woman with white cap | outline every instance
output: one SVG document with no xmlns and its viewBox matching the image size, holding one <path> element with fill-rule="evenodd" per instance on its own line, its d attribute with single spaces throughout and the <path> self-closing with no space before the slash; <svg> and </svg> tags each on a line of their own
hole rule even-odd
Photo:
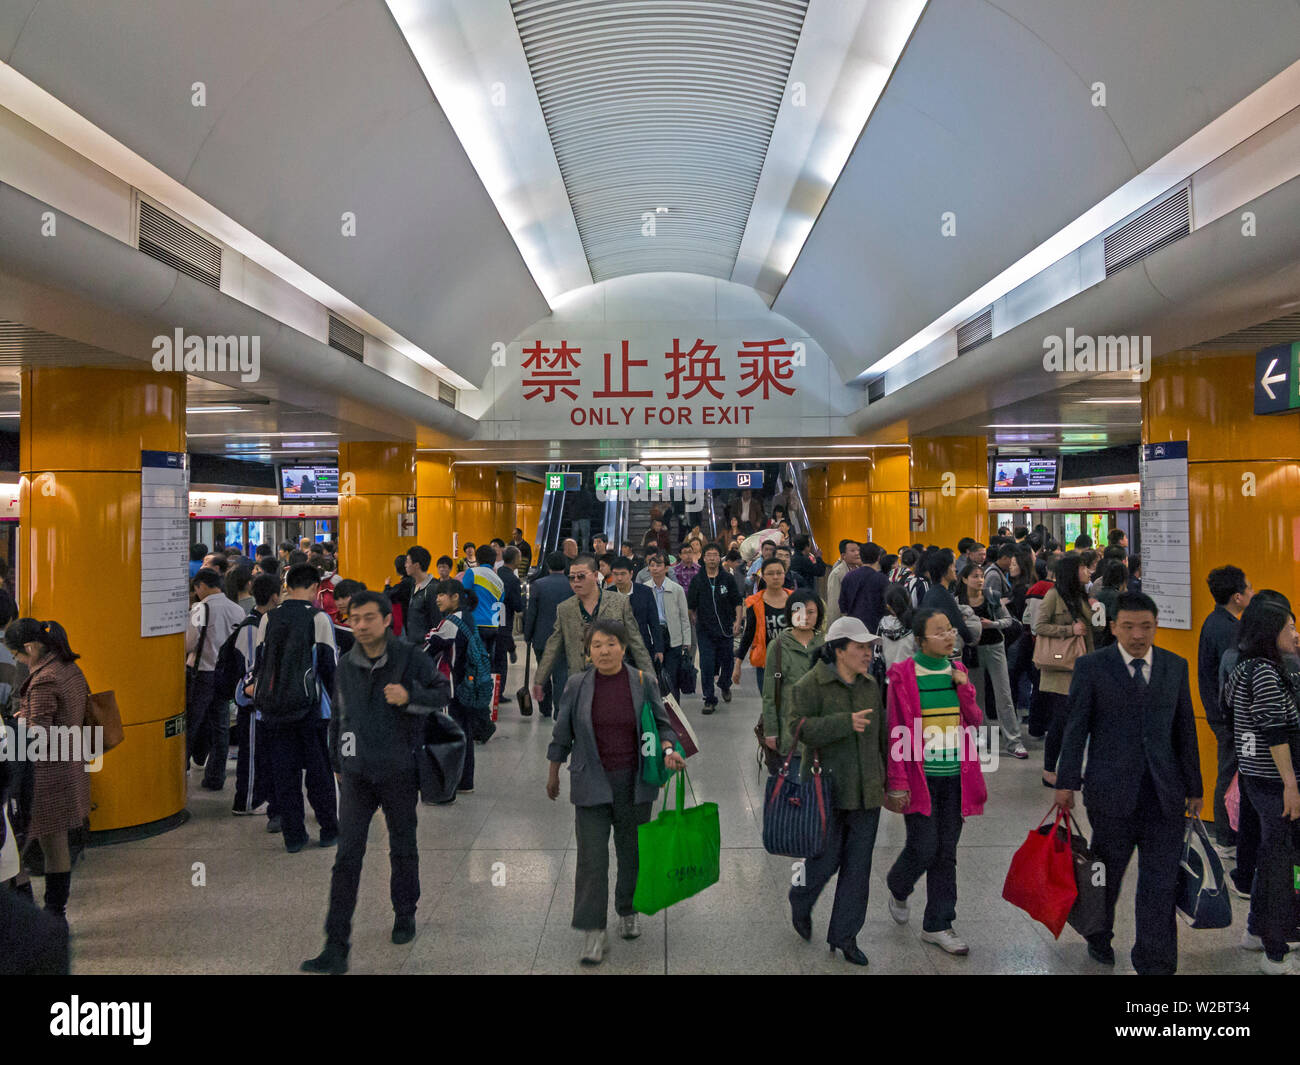
<svg viewBox="0 0 1300 1065">
<path fill-rule="evenodd" d="M 811 770 L 811 752 L 815 750 L 834 787 L 823 853 L 806 859 L 803 882 L 789 891 L 793 926 L 802 939 L 812 939 L 811 913 L 818 897 L 832 875 L 839 873 L 827 939 L 832 951 L 840 950 L 848 962 L 865 967 L 869 959 L 855 942 L 866 916 L 873 852 L 882 804 L 901 812 L 902 804 L 885 798 L 887 731 L 880 688 L 870 674 L 873 646 L 878 640 L 857 617 L 843 616 L 830 625 L 817 663 L 794 685 L 785 746 L 793 743 L 795 732 L 807 751 L 801 760 L 805 777 Z"/>
</svg>

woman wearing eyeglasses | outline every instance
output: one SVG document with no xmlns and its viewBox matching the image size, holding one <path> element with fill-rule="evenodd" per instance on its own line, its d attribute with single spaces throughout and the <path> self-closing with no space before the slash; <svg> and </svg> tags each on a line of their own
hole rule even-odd
<svg viewBox="0 0 1300 1065">
<path fill-rule="evenodd" d="M 927 877 L 927 898 L 921 939 L 955 955 L 966 955 L 970 948 L 953 930 L 957 897 L 957 847 L 965 817 L 981 814 L 987 796 L 973 730 L 984 722 L 973 687 L 961 665 L 950 660 L 957 634 L 944 611 L 923 607 L 912 617 L 917 653 L 897 663 L 888 671 L 887 700 L 890 739 L 887 794 L 904 812 L 906 844 L 887 876 L 889 914 L 899 925 L 909 921 L 908 899 L 922 875 Z"/>
</svg>

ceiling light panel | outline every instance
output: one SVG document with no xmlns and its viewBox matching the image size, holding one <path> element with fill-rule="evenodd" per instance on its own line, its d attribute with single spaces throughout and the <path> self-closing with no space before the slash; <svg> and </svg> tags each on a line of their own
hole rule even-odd
<svg viewBox="0 0 1300 1065">
<path fill-rule="evenodd" d="M 729 279 L 734 269 L 808 5 L 807 0 L 514 0 L 511 6 L 594 282 L 639 272 L 682 271 Z"/>
</svg>

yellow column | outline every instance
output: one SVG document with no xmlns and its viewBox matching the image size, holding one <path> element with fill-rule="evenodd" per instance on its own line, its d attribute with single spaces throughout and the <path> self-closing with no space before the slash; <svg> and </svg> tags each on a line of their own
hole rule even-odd
<svg viewBox="0 0 1300 1065">
<path fill-rule="evenodd" d="M 525 540 L 532 544 L 537 532 L 541 506 L 544 494 L 544 483 L 520 479 L 516 483 L 515 516 L 512 526 L 522 529 Z"/>
<path fill-rule="evenodd" d="M 499 537 L 508 543 L 515 525 L 516 497 L 516 476 L 513 470 L 497 470 L 496 477 L 495 521 L 492 536 Z"/>
<path fill-rule="evenodd" d="M 1143 385 L 1143 442 L 1188 441 L 1188 478 L 1192 628 L 1187 630 L 1161 628 L 1156 642 L 1188 660 L 1206 797 L 1202 818 L 1210 820 L 1217 756 L 1215 739 L 1205 722 L 1195 680 L 1199 627 L 1214 605 L 1205 580 L 1211 569 L 1229 562 L 1242 568 L 1256 590 L 1272 587 L 1295 601 L 1300 575 L 1300 414 L 1254 415 L 1255 352 L 1179 352 L 1155 361 L 1150 381 Z"/>
<path fill-rule="evenodd" d="M 927 526 L 924 532 L 914 530 L 908 539 L 955 550 L 958 541 L 967 535 L 985 543 L 988 536 L 988 489 L 987 438 L 983 436 L 920 437 L 912 439 L 912 490 L 919 494 L 919 507 L 926 511 Z"/>
<path fill-rule="evenodd" d="M 455 502 L 452 469 L 453 456 L 449 453 L 418 453 L 416 459 L 417 528 L 416 540 L 430 552 L 434 560 L 443 555 L 453 556 L 452 535 L 454 527 Z"/>
<path fill-rule="evenodd" d="M 382 589 L 386 578 L 396 579 L 395 558 L 406 551 L 418 538 L 401 535 L 399 522 L 407 512 L 407 499 L 416 495 L 415 464 L 415 444 L 409 443 L 372 442 L 340 443 L 339 453 L 340 473 L 339 530 L 340 553 L 339 570 L 342 576 L 362 581 L 370 589 Z"/>
<path fill-rule="evenodd" d="M 872 464 L 866 460 L 828 462 L 826 474 L 826 516 L 827 540 L 822 549 L 825 557 L 838 558 L 838 541 L 846 537 L 865 542 L 871 525 L 869 485 Z"/>
<path fill-rule="evenodd" d="M 904 448 L 896 452 L 877 450 L 874 455 L 869 484 L 869 504 L 874 541 L 894 553 L 902 546 L 913 542 L 909 525 L 910 457 Z"/>
<path fill-rule="evenodd" d="M 828 475 L 825 466 L 807 469 L 807 493 L 806 504 L 814 537 L 825 559 L 829 562 L 838 558 L 838 550 L 835 542 L 830 541 L 827 498 Z"/>
<path fill-rule="evenodd" d="M 130 828 L 164 821 L 182 812 L 186 800 L 184 727 L 173 720 L 184 713 L 184 634 L 140 637 L 141 450 L 186 451 L 184 375 L 74 367 L 23 369 L 21 377 L 20 455 L 22 614 L 62 623 L 93 692 L 114 689 L 125 729 L 125 740 L 105 757 L 102 771 L 91 775 L 92 831 Z M 89 564 L 94 575 L 88 583 L 83 573 Z"/>
<path fill-rule="evenodd" d="M 457 546 L 459 558 L 466 542 L 482 545 L 496 535 L 496 521 L 497 515 L 496 498 L 497 484 L 495 467 L 479 465 L 458 465 L 453 468 L 454 493 L 456 498 L 455 515 L 455 529 L 458 535 Z"/>
</svg>

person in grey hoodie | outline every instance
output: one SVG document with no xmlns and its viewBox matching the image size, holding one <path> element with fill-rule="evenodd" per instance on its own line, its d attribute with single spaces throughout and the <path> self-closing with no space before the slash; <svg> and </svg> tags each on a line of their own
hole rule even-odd
<svg viewBox="0 0 1300 1065">
<path fill-rule="evenodd" d="M 651 705 L 668 769 L 684 769 L 685 762 L 674 750 L 676 741 L 653 673 L 629 667 L 623 662 L 630 635 L 623 622 L 598 616 L 588 628 L 585 647 L 593 665 L 569 679 L 560 698 L 548 756 L 550 764 L 546 792 L 551 801 L 559 797 L 561 765 L 569 759 L 571 800 L 576 808 L 577 859 L 573 927 L 587 933 L 581 962 L 600 964 L 607 947 L 609 837 L 612 828 L 618 864 L 615 900 L 622 939 L 634 939 L 641 933 L 633 901 L 639 863 L 637 826 L 647 822 L 659 788 L 643 780 L 644 747 L 639 713 L 647 701 Z"/>
</svg>

